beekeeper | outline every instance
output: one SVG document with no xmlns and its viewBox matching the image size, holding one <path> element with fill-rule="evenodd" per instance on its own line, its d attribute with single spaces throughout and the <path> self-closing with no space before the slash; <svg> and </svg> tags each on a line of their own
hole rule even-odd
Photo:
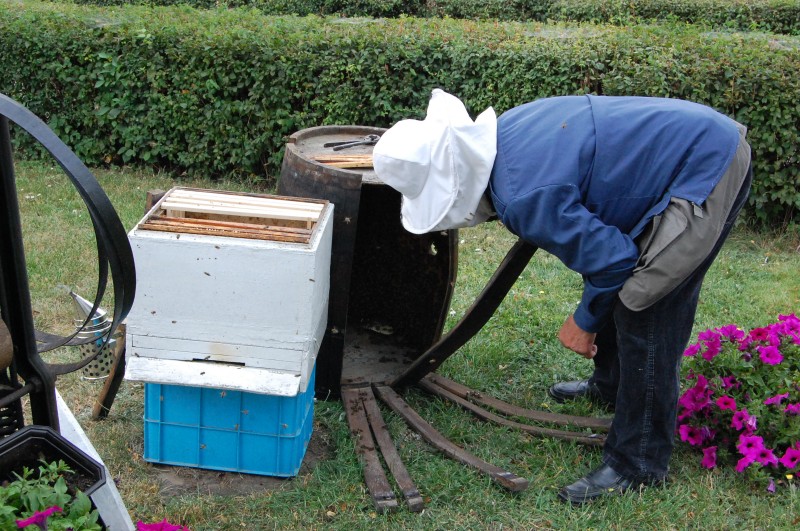
<svg viewBox="0 0 800 531">
<path fill-rule="evenodd" d="M 706 106 L 676 99 L 582 95 L 541 99 L 514 108 L 497 117 L 491 107 L 472 121 L 462 101 L 438 88 L 432 92 L 425 120 L 402 120 L 385 132 L 373 152 L 374 169 L 380 180 L 402 193 L 401 217 L 404 228 L 415 234 L 476 225 L 495 215 L 513 234 L 559 258 L 566 266 L 582 275 L 584 286 L 581 301 L 557 334 L 563 346 L 594 362 L 594 372 L 589 380 L 557 383 L 549 391 L 554 400 L 562 401 L 584 396 L 613 408 L 616 413 L 603 449 L 602 465 L 559 491 L 558 498 L 576 504 L 664 481 L 674 442 L 681 356 L 690 336 L 702 281 L 747 198 L 752 175 L 745 127 Z"/>
</svg>

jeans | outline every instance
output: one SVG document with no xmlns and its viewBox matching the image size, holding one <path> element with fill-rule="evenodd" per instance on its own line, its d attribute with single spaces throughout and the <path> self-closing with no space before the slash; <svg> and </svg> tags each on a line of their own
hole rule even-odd
<svg viewBox="0 0 800 531">
<path fill-rule="evenodd" d="M 739 212 L 746 201 L 752 178 L 752 169 L 749 168 L 743 184 L 734 202 L 721 234 L 709 255 L 692 274 L 668 294 L 650 307 L 638 312 L 632 311 L 618 300 L 614 307 L 612 320 L 597 335 L 595 343 L 598 349 L 594 359 L 595 369 L 590 381 L 605 400 L 615 405 L 615 414 L 604 448 L 603 461 L 622 476 L 637 482 L 647 483 L 660 482 L 666 477 L 674 443 L 678 400 L 680 389 L 680 366 L 683 352 L 690 338 L 702 283 L 705 275 L 723 244 Z"/>
</svg>

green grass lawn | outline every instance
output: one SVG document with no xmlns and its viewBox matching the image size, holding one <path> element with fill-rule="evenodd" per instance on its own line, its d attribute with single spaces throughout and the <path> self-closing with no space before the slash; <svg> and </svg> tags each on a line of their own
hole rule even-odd
<svg viewBox="0 0 800 531">
<path fill-rule="evenodd" d="M 132 517 L 150 522 L 167 519 L 195 530 L 300 528 L 305 529 L 685 529 L 796 529 L 800 524 L 800 500 L 795 483 L 773 494 L 751 487 L 731 469 L 707 471 L 699 466 L 699 457 L 681 445 L 674 456 L 669 484 L 574 509 L 557 501 L 556 491 L 599 463 L 602 450 L 525 434 L 479 421 L 457 407 L 411 389 L 404 398 L 450 440 L 482 458 L 530 480 L 530 488 L 519 494 L 509 494 L 486 477 L 437 453 L 388 410 L 383 409 L 393 440 L 426 502 L 425 512 L 416 515 L 403 508 L 389 515 L 376 514 L 366 489 L 340 402 L 316 402 L 315 439 L 326 453 L 313 467 L 304 467 L 300 476 L 250 494 L 212 495 L 201 487 L 170 490 L 160 480 L 163 468 L 143 462 L 143 384 L 124 382 L 107 420 L 91 421 L 91 408 L 102 384 L 81 380 L 78 372 L 58 379 L 58 388 L 109 467 Z M 441 367 L 439 373 L 520 406 L 576 414 L 604 414 L 585 401 L 562 405 L 550 401 L 545 390 L 556 381 L 590 375 L 591 363 L 561 348 L 555 334 L 580 297 L 581 279 L 546 253 L 537 253 L 493 318 L 482 331 Z M 68 332 L 74 315 L 64 285 L 89 298 L 93 296 L 97 271 L 94 244 L 87 212 L 62 171 L 47 164 L 23 162 L 16 168 L 32 297 L 37 326 L 48 331 Z M 736 229 L 707 278 L 697 315 L 696 332 L 734 322 L 747 329 L 773 322 L 779 315 L 800 310 L 800 235 L 796 229 L 767 235 L 740 228 Z M 515 239 L 496 222 L 460 231 L 458 279 L 447 326 L 452 326 L 470 305 Z M 142 217 L 146 190 L 181 185 L 259 191 L 256 186 L 222 182 L 175 181 L 167 176 L 125 169 L 97 171 L 97 175 L 128 229 Z M 61 351 L 48 356 L 63 360 L 75 354 Z"/>
</svg>

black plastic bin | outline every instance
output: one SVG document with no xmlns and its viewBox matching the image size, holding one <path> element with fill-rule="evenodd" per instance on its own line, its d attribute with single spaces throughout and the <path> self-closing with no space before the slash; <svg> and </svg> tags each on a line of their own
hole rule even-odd
<svg viewBox="0 0 800 531">
<path fill-rule="evenodd" d="M 0 440 L 0 482 L 15 480 L 14 472 L 20 474 L 24 466 L 35 471 L 42 463 L 63 460 L 75 474 L 74 486 L 89 496 L 105 484 L 106 476 L 104 467 L 72 443 L 50 427 L 38 425 L 29 425 Z"/>
</svg>

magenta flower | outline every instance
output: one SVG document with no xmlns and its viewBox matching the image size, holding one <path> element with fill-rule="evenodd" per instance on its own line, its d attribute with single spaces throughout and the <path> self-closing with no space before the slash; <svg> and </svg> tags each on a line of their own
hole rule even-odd
<svg viewBox="0 0 800 531">
<path fill-rule="evenodd" d="M 794 314 L 782 315 L 784 314 L 779 314 L 778 321 L 785 323 L 794 331 L 800 332 L 800 319 Z"/>
<path fill-rule="evenodd" d="M 705 345 L 706 349 L 702 352 L 701 356 L 707 361 L 712 361 L 714 357 L 720 354 L 722 347 L 721 341 L 719 337 L 717 337 L 712 340 L 707 341 Z"/>
<path fill-rule="evenodd" d="M 34 514 L 25 519 L 16 520 L 17 527 L 20 529 L 24 528 L 28 526 L 35 525 L 44 530 L 46 527 L 47 518 L 56 512 L 62 512 L 61 508 L 57 506 L 53 506 L 42 511 L 34 512 Z"/>
<path fill-rule="evenodd" d="M 716 403 L 719 408 L 723 410 L 728 410 L 737 411 L 737 405 L 735 399 L 727 395 L 723 395 L 716 400 Z"/>
<path fill-rule="evenodd" d="M 777 465 L 778 461 L 772 450 L 768 448 L 763 447 L 755 453 L 755 459 L 760 463 L 765 466 L 770 465 L 772 466 Z"/>
<path fill-rule="evenodd" d="M 137 521 L 136 526 L 137 531 L 190 531 L 187 527 L 179 525 L 171 524 L 165 518 L 162 522 L 147 524 L 141 521 Z"/>
<path fill-rule="evenodd" d="M 775 365 L 779 364 L 783 361 L 783 357 L 781 353 L 777 347 L 772 345 L 767 346 L 761 346 L 757 347 L 761 361 L 768 365 Z"/>
<path fill-rule="evenodd" d="M 751 464 L 755 461 L 755 457 L 750 455 L 743 457 L 739 459 L 735 467 L 736 471 L 741 473 Z"/>
<path fill-rule="evenodd" d="M 800 319 L 792 314 L 779 316 L 778 321 L 766 326 L 745 331 L 733 324 L 707 330 L 698 335 L 697 343 L 684 350 L 687 370 L 679 403 L 677 437 L 702 452 L 701 466 L 708 469 L 734 465 L 737 472 L 744 472 L 753 465 L 758 469 L 758 479 L 765 477 L 764 484 L 771 493 L 785 484 L 779 478 L 783 475 L 800 474 L 800 441 L 796 433 L 800 409 L 800 381 L 795 376 L 800 373 Z"/>
<path fill-rule="evenodd" d="M 743 409 L 734 413 L 731 423 L 732 427 L 738 430 L 742 430 L 747 427 L 751 418 L 746 408 Z"/>
<path fill-rule="evenodd" d="M 737 448 L 742 455 L 746 456 L 750 455 L 755 456 L 758 452 L 764 448 L 763 438 L 759 436 L 749 435 L 740 435 L 738 445 L 737 443 Z"/>
<path fill-rule="evenodd" d="M 696 355 L 699 351 L 701 347 L 699 343 L 695 343 L 686 348 L 686 349 L 683 354 L 683 356 L 688 357 L 692 357 Z"/>
<path fill-rule="evenodd" d="M 759 328 L 755 328 L 747 335 L 747 340 L 751 341 L 768 341 L 771 335 L 769 327 L 763 327 Z"/>
<path fill-rule="evenodd" d="M 703 458 L 701 464 L 704 468 L 712 469 L 716 467 L 717 453 L 717 446 L 710 446 L 702 449 L 703 453 Z"/>
<path fill-rule="evenodd" d="M 734 324 L 729 324 L 718 329 L 721 336 L 728 338 L 731 341 L 737 341 L 742 339 L 745 337 L 745 333 Z"/>
<path fill-rule="evenodd" d="M 791 404 L 787 404 L 784 410 L 787 414 L 792 415 L 800 415 L 800 403 L 793 403 Z"/>
<path fill-rule="evenodd" d="M 679 428 L 679 434 L 682 441 L 687 442 L 693 446 L 697 446 L 702 444 L 703 440 L 703 435 L 700 429 L 690 425 L 686 424 L 682 424 Z"/>
<path fill-rule="evenodd" d="M 787 393 L 776 395 L 771 397 L 767 399 L 762 402 L 766 405 L 773 405 L 780 404 L 783 400 L 788 398 L 789 394 L 788 391 Z"/>
<path fill-rule="evenodd" d="M 800 462 L 800 450 L 795 448 L 789 447 L 779 461 L 786 469 L 791 470 L 797 467 Z"/>
</svg>

